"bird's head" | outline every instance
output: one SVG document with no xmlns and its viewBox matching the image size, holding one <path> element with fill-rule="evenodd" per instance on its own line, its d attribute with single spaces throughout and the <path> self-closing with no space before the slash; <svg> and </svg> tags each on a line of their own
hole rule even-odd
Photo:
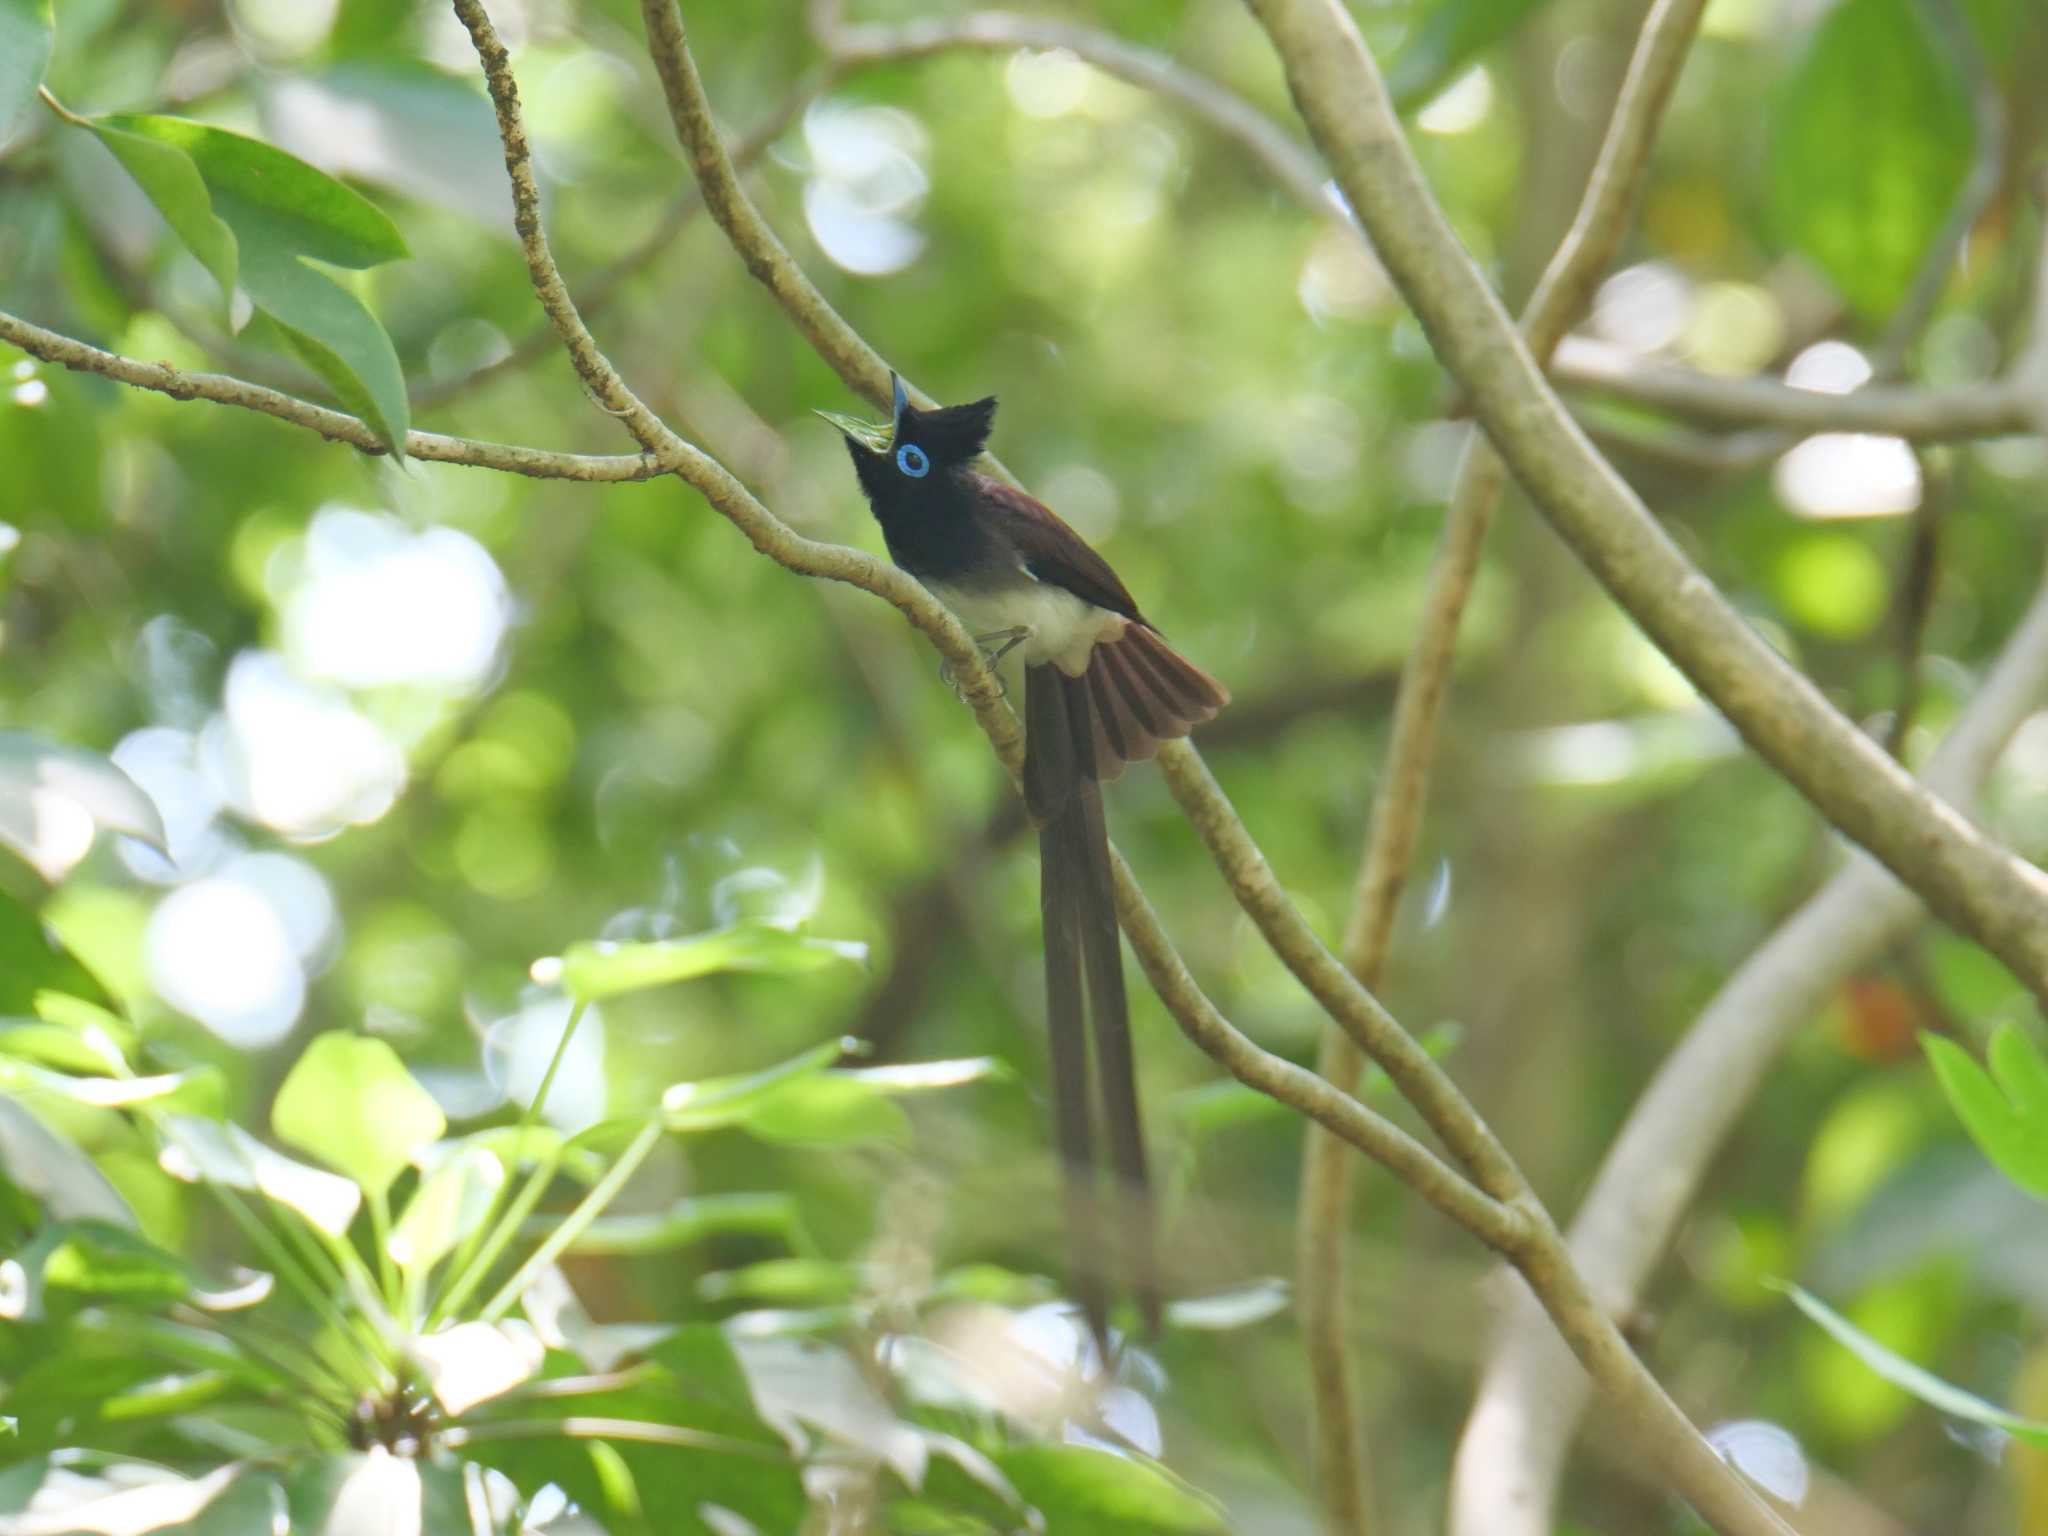
<svg viewBox="0 0 2048 1536">
<path fill-rule="evenodd" d="M 981 452 L 990 433 L 997 402 L 993 396 L 965 404 L 926 410 L 912 406 L 901 380 L 892 374 L 893 418 L 888 424 L 869 423 L 848 415 L 821 410 L 816 413 L 842 432 L 862 486 L 872 505 L 896 505 L 937 495 L 952 485 L 956 472 L 968 466 Z"/>
</svg>

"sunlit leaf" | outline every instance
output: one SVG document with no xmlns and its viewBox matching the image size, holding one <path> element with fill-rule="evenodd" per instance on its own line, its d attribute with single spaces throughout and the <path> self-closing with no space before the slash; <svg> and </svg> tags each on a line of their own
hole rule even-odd
<svg viewBox="0 0 2048 1536">
<path fill-rule="evenodd" d="M 546 1350 L 529 1326 L 492 1324 L 478 1321 L 460 1324 L 431 1335 L 415 1337 L 407 1345 L 407 1353 L 424 1368 L 431 1391 L 447 1413 L 460 1414 L 489 1399 L 503 1395 L 531 1377 L 542 1363 Z"/>
<path fill-rule="evenodd" d="M 133 1228 L 137 1222 L 127 1203 L 88 1157 L 68 1140 L 47 1129 L 29 1110 L 5 1095 L 0 1095 L 0 1166 L 15 1185 L 41 1203 L 46 1213 L 54 1219 L 95 1219 Z"/>
<path fill-rule="evenodd" d="M 1946 1382 L 1879 1343 L 1803 1288 L 1785 1282 L 1767 1282 L 1788 1296 L 1803 1311 L 1880 1376 L 1925 1403 L 1950 1416 L 1998 1428 L 2032 1444 L 2048 1449 L 2048 1423 L 2016 1416 Z"/>
<path fill-rule="evenodd" d="M 745 922 L 680 939 L 642 942 L 593 941 L 574 945 L 559 959 L 559 982 L 572 996 L 587 1001 L 722 972 L 801 973 L 844 962 L 864 963 L 868 950 L 862 943 L 809 937 L 787 928 L 759 922 Z"/>
<path fill-rule="evenodd" d="M 279 1139 L 310 1154 L 374 1192 L 386 1191 L 419 1149 L 437 1140 L 446 1129 L 446 1119 L 435 1100 L 417 1083 L 388 1042 L 343 1031 L 329 1031 L 310 1041 L 276 1095 L 271 1124 Z"/>
<path fill-rule="evenodd" d="M 131 1228 L 102 1219 L 57 1221 L 40 1232 L 13 1256 L 19 1273 L 18 1285 L 0 1306 L 0 1316 L 31 1323 L 43 1317 L 45 1291 L 54 1288 L 115 1305 L 138 1305 L 148 1309 L 185 1298 L 194 1291 L 198 1277 L 187 1262 L 161 1249 Z"/>
<path fill-rule="evenodd" d="M 663 1095 L 660 1110 L 665 1126 L 674 1131 L 698 1131 L 741 1123 L 772 1097 L 797 1080 L 821 1073 L 843 1055 L 861 1050 L 860 1043 L 848 1037 L 825 1042 L 789 1060 L 757 1072 L 672 1085 Z"/>
<path fill-rule="evenodd" d="M 1995 1031 L 1990 1051 L 1991 1071 L 1984 1069 L 1961 1045 L 1932 1034 L 1922 1034 L 1922 1045 L 1951 1106 L 1986 1156 L 2017 1185 L 2048 1200 L 2048 1064 L 2019 1026 L 2007 1022 Z"/>
<path fill-rule="evenodd" d="M 15 1016 L 39 1013 L 38 998 L 46 992 L 72 995 L 105 1007 L 113 1003 L 104 986 L 49 932 L 34 911 L 6 893 L 0 891 L 0 1014 Z"/>
<path fill-rule="evenodd" d="M 7 845 L 48 879 L 59 879 L 83 856 L 97 827 L 143 839 L 162 852 L 164 832 L 156 805 L 124 772 L 100 755 L 19 732 L 0 732 L 0 844 Z M 7 1 L 0 0 L 0 18 Z"/>
<path fill-rule="evenodd" d="M 129 1421 L 187 1413 L 219 1398 L 234 1385 L 232 1378 L 223 1372 L 203 1371 L 158 1377 L 108 1397 L 101 1405 L 100 1417 L 110 1421 Z"/>
<path fill-rule="evenodd" d="M 1008 1064 L 997 1057 L 984 1057 L 905 1063 L 847 1069 L 837 1075 L 854 1080 L 890 1094 L 918 1093 L 986 1081 L 1015 1081 L 1016 1073 Z"/>
<path fill-rule="evenodd" d="M 165 1120 L 166 1143 L 159 1160 L 166 1172 L 187 1182 L 212 1182 L 228 1188 L 261 1192 L 267 1197 L 298 1212 L 317 1227 L 335 1237 L 344 1234 L 360 1206 L 361 1195 L 356 1183 L 284 1157 L 233 1124 L 220 1125 L 181 1114 Z"/>
<path fill-rule="evenodd" d="M 815 1146 L 862 1144 L 909 1146 L 912 1136 L 909 1116 L 878 1087 L 851 1074 L 823 1073 L 789 1082 L 765 1096 L 748 1111 L 741 1122 L 749 1133 L 768 1141 Z"/>
<path fill-rule="evenodd" d="M 1250 1326 L 1277 1315 L 1286 1309 L 1291 1298 L 1291 1287 L 1285 1279 L 1270 1277 L 1235 1289 L 1173 1301 L 1166 1309 L 1166 1319 L 1170 1326 L 1197 1331 L 1224 1331 Z"/>
<path fill-rule="evenodd" d="M 83 1073 L 108 1073 L 126 1066 L 119 1052 L 107 1048 L 110 1042 L 81 1035 L 79 1031 L 39 1020 L 0 1019 L 0 1054 L 67 1071 Z"/>
<path fill-rule="evenodd" d="M 1041 1511 L 1049 1531 L 1095 1529 L 1143 1532 L 1219 1532 L 1228 1528 L 1222 1510 L 1205 1496 L 1152 1460 L 1079 1445 L 1043 1444 L 1016 1447 L 996 1454 L 996 1462 L 1024 1500 Z"/>
<path fill-rule="evenodd" d="M 862 1369 L 839 1346 L 802 1339 L 741 1337 L 732 1341 L 761 1415 L 795 1445 L 805 1444 L 805 1429 L 815 1430 L 892 1468 L 909 1486 L 918 1487 L 929 1452 L 917 1428 L 899 1420 Z"/>
<path fill-rule="evenodd" d="M 471 1147 L 455 1158 L 443 1162 L 421 1180 L 392 1231 L 387 1247 L 391 1258 L 412 1275 L 424 1275 L 488 1218 L 495 1197 L 505 1182 L 504 1164 L 483 1148 Z"/>
<path fill-rule="evenodd" d="M 73 1533 L 94 1533 L 98 1536 L 143 1536 L 143 1532 L 174 1536 L 222 1536 L 230 1528 L 203 1518 L 245 1471 L 241 1464 L 229 1463 L 199 1478 L 185 1478 L 159 1468 L 140 1465 L 122 1466 L 122 1480 L 97 1479 L 101 1493 L 89 1494 L 64 1508 L 56 1519 L 42 1512 L 0 1519 L 0 1536 L 68 1536 Z"/>
<path fill-rule="evenodd" d="M 788 1258 L 763 1261 L 735 1269 L 710 1272 L 699 1279 L 698 1292 L 705 1300 L 715 1302 L 742 1300 L 775 1305 L 823 1305 L 847 1300 L 857 1292 L 861 1277 L 856 1266 L 822 1259 Z"/>
<path fill-rule="evenodd" d="M 0 143 L 5 143 L 34 100 L 50 57 L 54 28 L 50 0 L 0 0 Z"/>
<path fill-rule="evenodd" d="M 1902 299 L 1961 188 L 1973 153 L 1974 128 L 1960 78 L 1948 51 L 1915 0 L 1842 0 L 1822 19 L 1798 68 L 1785 83 L 1773 114 L 1767 189 L 1774 222 L 1784 240 L 1815 263 L 1865 317 L 1884 316 Z"/>
<path fill-rule="evenodd" d="M 422 1509 L 423 1488 L 420 1459 L 381 1453 L 338 1456 L 299 1462 L 287 1477 L 286 1490 L 292 1536 L 355 1536 L 368 1532 L 388 1533 L 392 1536 L 442 1536 L 423 1529 Z"/>
<path fill-rule="evenodd" d="M 220 1070 L 209 1065 L 186 1072 L 123 1077 L 70 1075 L 35 1066 L 0 1060 L 0 1089 L 46 1092 L 83 1106 L 98 1108 L 120 1108 L 149 1103 L 161 1107 L 183 1101 L 197 1100 L 200 1106 L 218 1107 L 223 1091 Z"/>
<path fill-rule="evenodd" d="M 606 1215 L 593 1222 L 569 1248 L 568 1253 L 620 1255 L 659 1253 L 691 1245 L 718 1234 L 739 1233 L 776 1237 L 795 1249 L 805 1246 L 798 1203 L 791 1192 L 717 1194 L 682 1198 L 663 1211 Z"/>
</svg>

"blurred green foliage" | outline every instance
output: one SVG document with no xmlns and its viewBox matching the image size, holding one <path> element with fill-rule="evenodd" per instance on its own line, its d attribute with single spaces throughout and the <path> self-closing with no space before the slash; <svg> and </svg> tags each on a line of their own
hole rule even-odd
<svg viewBox="0 0 2048 1536">
<path fill-rule="evenodd" d="M 769 1309 L 826 1320 L 970 1303 L 1028 1317 L 1061 1269 L 1057 1195 L 1042 1122 L 1035 864 L 1003 778 L 925 649 L 884 605 L 774 567 L 677 482 L 595 487 L 363 456 L 252 414 L 128 390 L 0 351 L 0 728 L 106 753 L 160 799 L 172 861 L 106 835 L 53 891 L 31 877 L 0 895 L 0 1252 L 37 1255 L 43 1293 L 79 1302 L 62 1331 L 0 1320 L 0 1416 L 54 1383 L 116 1407 L 107 1440 L 198 1466 L 193 1422 L 264 1433 L 202 1408 L 219 1360 L 137 1377 L 141 1349 L 193 1344 L 163 1306 L 268 1260 L 217 1203 L 161 1166 L 152 1115 L 260 1130 L 392 1200 L 417 1254 L 469 1240 L 473 1190 L 414 1158 L 432 1113 L 502 1154 L 568 1017 L 559 982 L 593 999 L 549 1101 L 557 1141 L 598 1125 L 517 1239 L 539 1243 L 678 1084 L 741 1081 L 849 1034 L 872 1042 L 864 1065 L 660 1136 L 631 1186 L 566 1252 L 590 1370 L 633 1324 L 679 1328 L 596 1415 L 694 1412 L 765 1437 L 709 1322 Z M 939 399 L 1001 396 L 995 450 L 1107 554 L 1154 620 L 1238 697 L 1203 744 L 1219 777 L 1304 911 L 1338 935 L 1462 429 L 1442 420 L 1454 393 L 1376 266 L 1338 222 L 1290 202 L 1244 150 L 1164 101 L 1067 58 L 956 53 L 862 69 L 805 109 L 751 175 L 761 208 L 841 313 Z M 1481 573 L 1386 998 L 1411 1027 L 1460 1026 L 1449 1061 L 1557 1210 L 1568 1212 L 1646 1075 L 1730 971 L 1838 860 L 1834 842 L 1511 501 Z M 2048 1310 L 2048 1236 L 1947 1115 L 1912 1030 L 2041 1032 L 2037 1006 L 1979 949 L 1928 929 L 1845 992 L 1775 1069 L 1652 1297 L 1651 1363 L 1700 1420 L 1769 1416 L 1878 1505 L 1929 1528 L 1999 1531 L 2007 1492 L 1988 1452 L 1873 1378 L 1759 1283 L 1796 1274 L 1891 1348 L 1999 1403 Z M 1978 157 L 1969 92 L 1998 93 L 2006 170 L 1911 359 L 1939 386 L 1995 375 L 2026 336 L 2048 38 L 2033 0 L 1968 0 L 1980 67 L 1954 58 L 1918 0 L 1715 0 L 1660 141 L 1637 227 L 1590 325 L 1614 344 L 1703 368 L 1784 368 L 1822 340 L 1874 344 Z M 542 324 L 511 231 L 501 154 L 465 37 L 439 4 L 60 0 L 47 83 L 72 112 L 182 117 L 263 141 L 356 189 L 411 255 L 320 277 L 388 333 L 416 428 L 599 454 L 631 447 L 551 348 L 520 368 L 487 367 Z M 1460 233 L 1512 302 L 1525 295 L 1569 217 L 1642 7 L 1418 0 L 1357 8 L 1369 41 L 1412 97 L 1415 144 Z M 1247 1306 L 1231 1330 L 1169 1327 L 1131 1393 L 1158 1415 L 1163 1467 L 1059 1441 L 1057 1427 L 999 1445 L 922 1399 L 920 1426 L 958 1441 L 895 1512 L 903 1530 L 1002 1528 L 972 1446 L 1044 1511 L 1131 1497 L 1171 1529 L 1306 1530 L 1305 1393 L 1291 1314 Z M 341 399 L 242 318 L 102 141 L 35 106 L 16 78 L 43 12 L 1 0 L 0 169 L 0 309 L 113 350 Z M 1910 460 L 1811 459 L 1851 515 L 1822 519 L 1789 458 L 1717 475 L 1665 454 L 1617 450 L 1617 462 L 1709 575 L 1845 710 L 1881 729 L 1904 695 L 1898 609 L 1920 471 Z M 880 549 L 836 440 L 808 412 L 852 403 L 700 217 L 587 317 L 634 388 L 802 532 Z M 631 4 L 497 4 L 531 117 L 553 250 L 580 295 L 685 192 Z M 1468 1399 L 1487 1257 L 1369 1177 L 1355 1212 L 1361 1381 L 1390 1530 L 1429 1528 Z M 1237 1296 L 1290 1269 L 1300 1124 L 1228 1088 L 1140 989 L 1133 998 L 1176 1291 Z M 2041 555 L 2042 444 L 2017 439 L 1938 450 L 1949 485 L 1908 759 L 1922 761 L 2028 601 Z M 1298 1061 L 1313 1057 L 1319 1017 L 1235 909 L 1154 775 L 1136 771 L 1113 791 L 1115 834 L 1204 986 L 1239 1027 Z M 800 7 L 686 4 L 693 48 L 730 134 L 770 119 L 818 61 Z M 1063 11 L 1168 53 L 1290 121 L 1269 50 L 1232 0 Z M 503 1440 L 464 1451 L 613 1509 L 637 1486 L 653 1529 L 697 1518 L 637 1447 Z M 2048 854 L 2048 733 L 2034 720 L 1992 789 L 1990 817 L 2023 854 Z M 316 1530 L 363 1465 L 341 1453 L 228 1491 L 221 1520 L 284 1502 Z M 1674 1529 L 1658 1495 L 1592 1457 L 1566 1501 L 1584 1529 Z M 163 1104 L 90 1103 L 48 1079 L 105 1080 L 95 1028 Z M 863 1071 L 986 1058 L 998 1063 L 932 1094 Z M 688 983 L 605 996 L 606 961 Z M 395 1095 L 389 1147 L 363 1131 L 365 1084 Z M 823 1390 L 838 1365 L 791 1348 L 782 1379 Z M 959 13 L 957 6 L 876 0 L 860 21 Z M 0 1511 L 40 1483 L 33 1460 L 0 1472 Z M 803 1503 L 784 1464 L 759 1528 Z M 1597 426 L 1655 432 L 1654 418 L 1606 408 Z M 1070 1512 L 1053 1532 L 1131 1525 Z"/>
</svg>

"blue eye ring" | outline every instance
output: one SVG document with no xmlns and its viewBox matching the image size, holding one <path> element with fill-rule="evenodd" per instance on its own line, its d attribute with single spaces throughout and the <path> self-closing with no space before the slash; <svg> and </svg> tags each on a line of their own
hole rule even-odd
<svg viewBox="0 0 2048 1536">
<path fill-rule="evenodd" d="M 897 449 L 895 456 L 897 466 L 901 472 L 912 478 L 923 478 L 928 474 L 931 466 L 928 457 L 923 450 L 914 444 L 904 444 Z"/>
</svg>

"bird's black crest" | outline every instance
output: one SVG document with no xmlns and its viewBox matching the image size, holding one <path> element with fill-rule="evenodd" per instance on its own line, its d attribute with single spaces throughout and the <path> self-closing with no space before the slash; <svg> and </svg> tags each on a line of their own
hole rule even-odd
<svg viewBox="0 0 2048 1536">
<path fill-rule="evenodd" d="M 991 396 L 973 402 L 928 410 L 906 406 L 897 425 L 895 443 L 913 443 L 929 454 L 934 462 L 943 465 L 963 465 L 981 452 L 991 432 L 998 399 Z"/>
</svg>

